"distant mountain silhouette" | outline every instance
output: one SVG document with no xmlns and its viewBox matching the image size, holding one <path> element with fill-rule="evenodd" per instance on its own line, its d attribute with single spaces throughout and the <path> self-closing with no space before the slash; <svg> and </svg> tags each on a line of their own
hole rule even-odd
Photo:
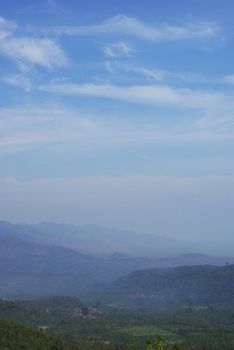
<svg viewBox="0 0 234 350">
<path fill-rule="evenodd" d="M 0 297 L 25 298 L 32 298 L 42 296 L 65 295 L 72 296 L 76 296 L 86 291 L 89 285 L 97 283 L 109 282 L 121 277 L 133 271 L 156 267 L 166 267 L 192 264 L 194 265 L 207 263 L 219 265 L 223 265 L 226 261 L 232 262 L 232 259 L 223 258 L 207 257 L 202 255 L 190 254 L 178 257 L 153 259 L 152 258 L 130 257 L 118 252 L 104 256 L 97 256 L 80 253 L 79 251 L 59 246 L 57 240 L 53 246 L 52 241 L 53 233 L 49 234 L 51 242 L 50 246 L 42 242 L 42 238 L 47 233 L 39 231 L 39 226 L 21 225 L 16 225 L 1 221 L 0 224 Z"/>
<path fill-rule="evenodd" d="M 191 247 L 182 242 L 150 234 L 137 234 L 133 232 L 126 231 L 92 225 L 82 226 L 67 224 L 41 223 L 29 226 L 33 228 L 33 232 L 40 231 L 40 238 L 38 237 L 43 243 L 62 246 L 78 250 L 85 253 L 97 255 L 102 255 L 111 254 L 117 252 L 131 256 L 136 256 L 156 258 L 186 253 L 189 251 L 193 251 L 193 247 Z M 32 235 L 33 240 L 36 235 Z"/>
</svg>

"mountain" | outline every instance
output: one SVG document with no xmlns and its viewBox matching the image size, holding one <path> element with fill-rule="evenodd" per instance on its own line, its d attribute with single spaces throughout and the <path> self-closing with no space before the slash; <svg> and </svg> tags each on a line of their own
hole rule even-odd
<svg viewBox="0 0 234 350">
<path fill-rule="evenodd" d="M 209 257 L 197 254 L 189 254 L 171 258 L 154 258 L 130 257 L 120 253 L 114 253 L 110 255 L 100 256 L 88 255 L 72 249 L 59 246 L 57 241 L 52 246 L 52 232 L 50 237 L 51 241 L 51 245 L 46 245 L 41 237 L 47 233 L 39 231 L 39 226 L 21 225 L 16 225 L 0 221 L 0 297 L 19 298 L 31 298 L 58 295 L 76 296 L 86 292 L 88 285 L 113 281 L 133 271 L 157 267 L 171 267 L 189 264 L 193 265 L 206 263 L 222 265 L 227 261 L 231 263 L 234 259 Z M 63 233 L 63 228 L 59 226 Z"/>
<path fill-rule="evenodd" d="M 226 261 L 234 263 L 234 258 L 232 259 L 225 257 L 212 257 L 201 254 L 197 254 L 196 247 L 190 247 L 183 243 L 164 238 L 154 235 L 141 235 L 130 232 L 95 226 L 81 226 L 70 224 L 40 223 L 31 225 L 27 224 L 11 224 L 0 220 L 0 233 L 5 232 L 15 237 L 20 238 L 26 241 L 44 245 L 58 246 L 75 250 L 81 253 L 90 255 L 103 256 L 112 255 L 117 253 L 123 256 L 134 257 L 146 257 L 152 259 L 158 259 L 158 266 L 166 267 L 190 264 L 212 264 L 223 265 Z"/>
<path fill-rule="evenodd" d="M 91 293 L 92 297 L 106 303 L 118 304 L 136 308 L 143 307 L 150 308 L 163 306 L 166 307 L 178 305 L 225 305 L 234 305 L 234 265 L 228 265 L 220 267 L 207 265 L 201 266 L 186 266 L 174 268 L 164 268 L 160 269 L 156 268 L 133 272 L 124 277 L 113 282 L 102 285 L 92 287 Z"/>
<path fill-rule="evenodd" d="M 131 256 L 149 257 L 154 258 L 176 255 L 185 253 L 194 249 L 186 244 L 178 241 L 150 234 L 137 234 L 132 232 L 97 226 L 92 225 L 82 226 L 69 224 L 39 223 L 40 224 L 29 225 L 25 225 L 27 228 L 31 226 L 33 234 L 31 235 L 31 239 L 36 239 L 42 243 L 62 246 L 67 248 L 71 248 L 87 254 L 102 255 L 111 254 L 118 252 Z M 39 231 L 41 235 L 34 234 Z"/>
<path fill-rule="evenodd" d="M 18 225 L 14 225 L 7 223 L 1 225 L 0 234 L 0 297 L 23 298 L 29 298 L 41 296 L 63 295 L 76 296 L 90 284 L 113 280 L 137 269 L 152 267 L 157 265 L 157 260 L 141 258 L 131 258 L 116 254 L 112 256 L 99 257 L 83 254 L 68 248 L 38 244 L 28 240 L 28 232 L 22 232 L 18 230 Z"/>
<path fill-rule="evenodd" d="M 165 267 L 174 267 L 184 265 L 200 265 L 204 264 L 217 265 L 223 265 L 227 262 L 234 263 L 234 258 L 224 257 L 209 256 L 202 254 L 192 253 L 188 254 L 189 247 L 184 254 L 178 254 L 178 250 L 174 242 L 166 239 L 160 238 L 156 236 L 152 237 L 148 235 L 138 235 L 128 232 L 93 226 L 80 226 L 69 224 L 41 223 L 32 225 L 24 224 L 12 224 L 4 221 L 0 221 L 0 235 L 7 235 L 7 237 L 14 237 L 25 241 L 31 243 L 50 246 L 62 247 L 71 249 L 86 255 L 93 255 L 101 257 L 129 261 L 133 258 L 135 259 L 131 261 L 140 261 L 145 263 L 150 261 L 150 266 Z M 147 255 L 147 246 L 153 251 Z M 161 247 L 164 241 L 164 249 Z M 157 252 L 162 249 L 161 254 Z M 169 241 L 171 247 L 169 250 Z M 143 259 L 145 254 L 147 258 Z M 138 260 L 134 257 L 140 257 Z"/>
<path fill-rule="evenodd" d="M 82 255 L 74 251 L 58 247 L 50 247 L 27 242 L 14 237 L 0 236 L 0 296 L 5 297 L 18 298 L 16 297 L 27 298 L 48 295 L 59 295 L 63 294 L 71 295 L 75 295 L 87 284 L 94 280 L 101 280 L 95 277 L 100 269 L 95 258 Z M 98 267 L 95 270 L 94 266 Z"/>
</svg>

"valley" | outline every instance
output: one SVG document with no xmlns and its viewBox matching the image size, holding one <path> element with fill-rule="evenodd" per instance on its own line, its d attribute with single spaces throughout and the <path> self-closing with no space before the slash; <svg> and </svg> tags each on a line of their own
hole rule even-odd
<svg viewBox="0 0 234 350">
<path fill-rule="evenodd" d="M 42 241 L 39 236 L 45 234 L 26 225 L 18 225 L 0 222 L 0 343 L 3 349 L 8 348 L 14 350 L 16 343 L 21 344 L 20 349 L 32 350 L 32 344 L 38 344 L 38 349 L 91 350 L 147 350 L 160 345 L 166 350 L 173 349 L 200 350 L 206 349 L 229 350 L 234 349 L 234 297 L 234 259 L 225 257 L 214 257 L 197 253 L 162 258 L 134 257 L 119 253 L 100 255 L 85 254 L 67 247 Z M 9 347 L 7 341 L 10 336 L 11 342 Z"/>
</svg>

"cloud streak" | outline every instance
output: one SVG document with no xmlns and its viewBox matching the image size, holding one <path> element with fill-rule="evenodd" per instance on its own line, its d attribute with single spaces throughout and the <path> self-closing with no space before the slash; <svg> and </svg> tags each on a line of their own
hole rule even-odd
<svg viewBox="0 0 234 350">
<path fill-rule="evenodd" d="M 131 56 L 131 55 L 135 50 L 130 47 L 127 43 L 123 42 L 117 42 L 119 43 L 110 44 L 106 46 L 105 46 L 103 51 L 106 56 L 113 58 L 129 56 Z"/>
<path fill-rule="evenodd" d="M 223 84 L 225 85 L 234 83 L 234 76 L 230 75 L 226 76 L 211 76 L 200 73 L 188 72 L 175 72 L 157 68 L 148 68 L 143 65 L 139 65 L 121 62 L 120 60 L 110 61 L 105 62 L 105 67 L 108 72 L 113 74 L 111 75 L 117 79 L 123 75 L 125 80 L 133 81 L 138 80 L 143 84 L 144 81 L 148 83 L 156 82 L 179 83 L 187 84 L 212 85 L 216 84 L 219 85 Z"/>
<path fill-rule="evenodd" d="M 5 18 L 1 17 L 0 18 L 0 40 L 3 40 L 16 30 L 17 26 L 14 22 L 6 20 Z"/>
<path fill-rule="evenodd" d="M 32 83 L 30 79 L 25 76 L 21 74 L 14 74 L 16 75 L 11 75 L 3 77 L 2 80 L 3 81 L 11 85 L 16 86 L 26 91 L 27 92 L 31 91 L 32 85 Z"/>
<path fill-rule="evenodd" d="M 180 108 L 201 109 L 210 110 L 226 108 L 234 108 L 234 104 L 232 94 L 213 91 L 194 90 L 187 88 L 176 88 L 166 85 L 146 85 L 122 86 L 107 84 L 103 85 L 93 84 L 60 83 L 52 82 L 50 84 L 38 87 L 42 91 L 65 95 L 84 96 L 88 96 L 102 98 L 108 98 L 127 101 L 137 103 L 143 103 L 157 105 L 168 105 Z"/>
<path fill-rule="evenodd" d="M 1 108 L 0 131 L 1 135 L 0 144 L 0 153 L 15 152 L 17 153 L 44 145 L 48 146 L 53 145 L 57 146 L 62 145 L 64 150 L 71 147 L 81 154 L 88 152 L 91 154 L 113 149 L 129 149 L 133 146 L 141 147 L 150 145 L 183 144 L 195 144 L 225 141 L 234 141 L 233 118 L 221 120 L 211 119 L 206 119 L 195 122 L 189 121 L 184 122 L 178 126 L 176 121 L 169 127 L 158 121 L 156 116 L 154 120 L 135 123 L 133 114 L 133 120 L 122 115 L 120 120 L 117 116 L 114 118 L 109 115 L 88 115 L 80 111 L 71 110 L 62 106 L 44 106 L 21 107 L 19 106 L 14 108 Z"/>
<path fill-rule="evenodd" d="M 216 36 L 220 29 L 217 23 L 205 21 L 197 22 L 189 22 L 181 25 L 161 23 L 160 24 L 150 25 L 135 18 L 122 15 L 117 15 L 97 25 L 79 26 L 69 26 L 49 27 L 42 29 L 45 32 L 53 33 L 58 35 L 81 36 L 90 36 L 114 34 L 130 36 L 149 41 L 176 40 L 186 40 L 202 38 L 210 38 Z"/>
</svg>

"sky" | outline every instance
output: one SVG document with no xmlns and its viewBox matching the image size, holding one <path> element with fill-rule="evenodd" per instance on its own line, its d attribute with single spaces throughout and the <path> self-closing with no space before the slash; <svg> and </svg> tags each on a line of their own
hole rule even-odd
<svg viewBox="0 0 234 350">
<path fill-rule="evenodd" d="M 233 23 L 234 4 L 232 0 L 147 0 L 143 1 L 123 0 L 78 1 L 74 0 L 14 0 L 0 2 L 0 219 L 16 222 L 52 221 L 102 225 L 181 239 L 233 242 L 234 178 L 234 27 Z"/>
</svg>

